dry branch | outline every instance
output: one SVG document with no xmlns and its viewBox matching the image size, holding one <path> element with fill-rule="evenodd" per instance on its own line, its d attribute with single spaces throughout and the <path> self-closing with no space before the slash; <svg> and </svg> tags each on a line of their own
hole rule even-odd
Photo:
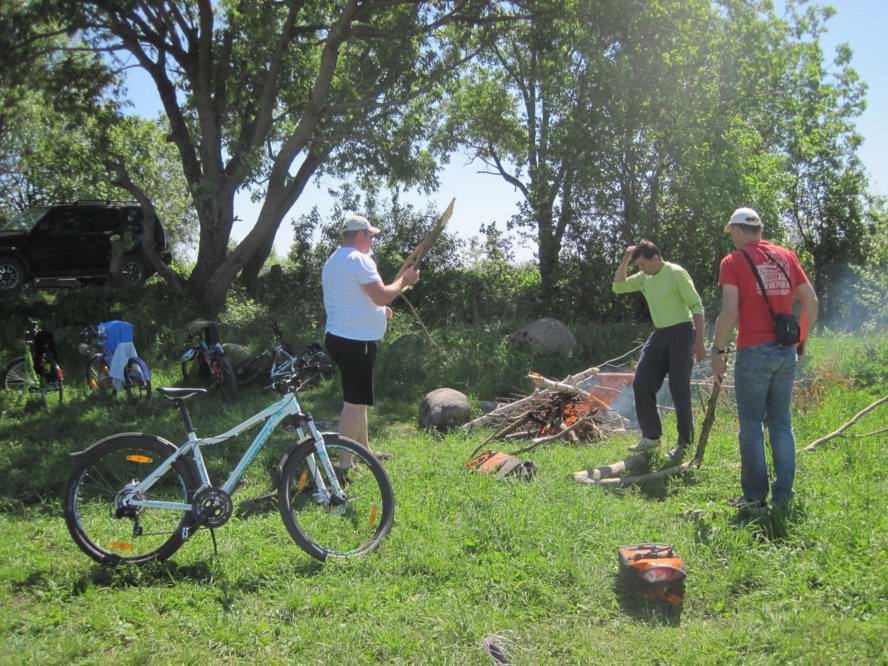
<svg viewBox="0 0 888 666">
<path fill-rule="evenodd" d="M 813 442 L 803 449 L 804 453 L 814 451 L 820 445 L 832 439 L 842 436 L 844 432 L 852 426 L 859 420 L 868 413 L 872 411 L 883 403 L 888 402 L 888 394 L 861 411 L 845 424 L 835 431 Z"/>
</svg>

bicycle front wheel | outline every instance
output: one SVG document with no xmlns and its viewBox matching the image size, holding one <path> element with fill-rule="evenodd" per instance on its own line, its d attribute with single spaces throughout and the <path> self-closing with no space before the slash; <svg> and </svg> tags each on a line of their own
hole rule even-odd
<svg viewBox="0 0 888 666">
<path fill-rule="evenodd" d="M 130 489 L 157 469 L 177 449 L 171 444 L 151 435 L 127 433 L 110 437 L 97 443 L 79 455 L 67 485 L 65 496 L 64 515 L 70 534 L 81 550 L 99 563 L 110 564 L 123 561 L 137 564 L 169 558 L 184 543 L 183 528 L 193 526 L 193 515 L 190 510 L 128 507 L 121 504 L 122 498 L 133 495 Z M 164 472 L 148 490 L 137 495 L 138 499 L 188 504 L 197 485 L 186 462 L 181 458 Z"/>
<path fill-rule="evenodd" d="M 391 485 L 379 461 L 360 444 L 336 434 L 324 434 L 324 441 L 327 452 L 346 495 L 346 500 L 322 496 L 315 483 L 308 465 L 309 457 L 317 461 L 317 474 L 321 474 L 328 489 L 333 488 L 316 454 L 315 442 L 311 441 L 296 450 L 285 464 L 279 487 L 279 508 L 284 523 L 293 540 L 311 556 L 323 561 L 330 557 L 343 558 L 363 555 L 375 549 L 391 529 L 394 513 L 394 499 Z"/>
<path fill-rule="evenodd" d="M 24 358 L 17 358 L 8 364 L 3 373 L 3 384 L 5 389 L 10 390 L 28 391 L 38 386 L 35 377 L 29 372 Z"/>
<path fill-rule="evenodd" d="M 239 395 L 238 383 L 233 366 L 228 358 L 223 356 L 217 360 L 221 377 L 221 386 L 224 399 L 229 402 L 237 401 Z"/>
</svg>

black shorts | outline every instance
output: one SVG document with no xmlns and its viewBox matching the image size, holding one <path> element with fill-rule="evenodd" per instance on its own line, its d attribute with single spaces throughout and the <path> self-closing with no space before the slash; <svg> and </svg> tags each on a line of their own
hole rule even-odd
<svg viewBox="0 0 888 666">
<path fill-rule="evenodd" d="M 377 341 L 363 341 L 351 340 L 327 333 L 325 337 L 325 345 L 330 356 L 338 366 L 340 371 L 342 384 L 343 400 L 348 403 L 360 405 L 374 405 L 373 384 L 373 371 L 377 350 Z"/>
</svg>

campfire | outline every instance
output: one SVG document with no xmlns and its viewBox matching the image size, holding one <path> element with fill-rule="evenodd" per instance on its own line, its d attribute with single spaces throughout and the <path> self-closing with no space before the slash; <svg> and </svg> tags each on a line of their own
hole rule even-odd
<svg viewBox="0 0 888 666">
<path fill-rule="evenodd" d="M 533 394 L 502 406 L 466 425 L 467 429 L 481 426 L 492 427 L 495 431 L 478 447 L 478 451 L 491 441 L 530 440 L 529 444 L 514 453 L 523 453 L 547 442 L 562 440 L 577 443 L 596 442 L 612 433 L 625 431 L 623 419 L 610 408 L 611 402 L 632 380 L 632 375 L 625 373 L 600 373 L 599 367 L 593 367 L 559 381 L 532 372 L 528 376 L 536 388 Z M 596 383 L 586 389 L 579 386 L 592 382 Z"/>
</svg>

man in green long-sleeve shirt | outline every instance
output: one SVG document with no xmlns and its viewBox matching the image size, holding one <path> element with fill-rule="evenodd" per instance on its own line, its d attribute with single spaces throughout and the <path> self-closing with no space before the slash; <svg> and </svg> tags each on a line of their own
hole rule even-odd
<svg viewBox="0 0 888 666">
<path fill-rule="evenodd" d="M 643 347 L 633 383 L 636 412 L 642 435 L 640 442 L 629 450 L 640 451 L 659 447 L 662 430 L 656 402 L 656 396 L 667 374 L 677 417 L 678 440 L 677 448 L 667 454 L 676 461 L 682 457 L 686 448 L 693 440 L 693 423 L 690 382 L 694 359 L 700 361 L 705 357 L 703 305 L 689 274 L 679 265 L 664 261 L 658 248 L 649 241 L 643 240 L 638 245 L 627 248 L 613 281 L 613 291 L 618 294 L 640 291 L 646 299 L 655 328 Z M 626 278 L 629 260 L 634 260 L 640 272 Z"/>
</svg>

